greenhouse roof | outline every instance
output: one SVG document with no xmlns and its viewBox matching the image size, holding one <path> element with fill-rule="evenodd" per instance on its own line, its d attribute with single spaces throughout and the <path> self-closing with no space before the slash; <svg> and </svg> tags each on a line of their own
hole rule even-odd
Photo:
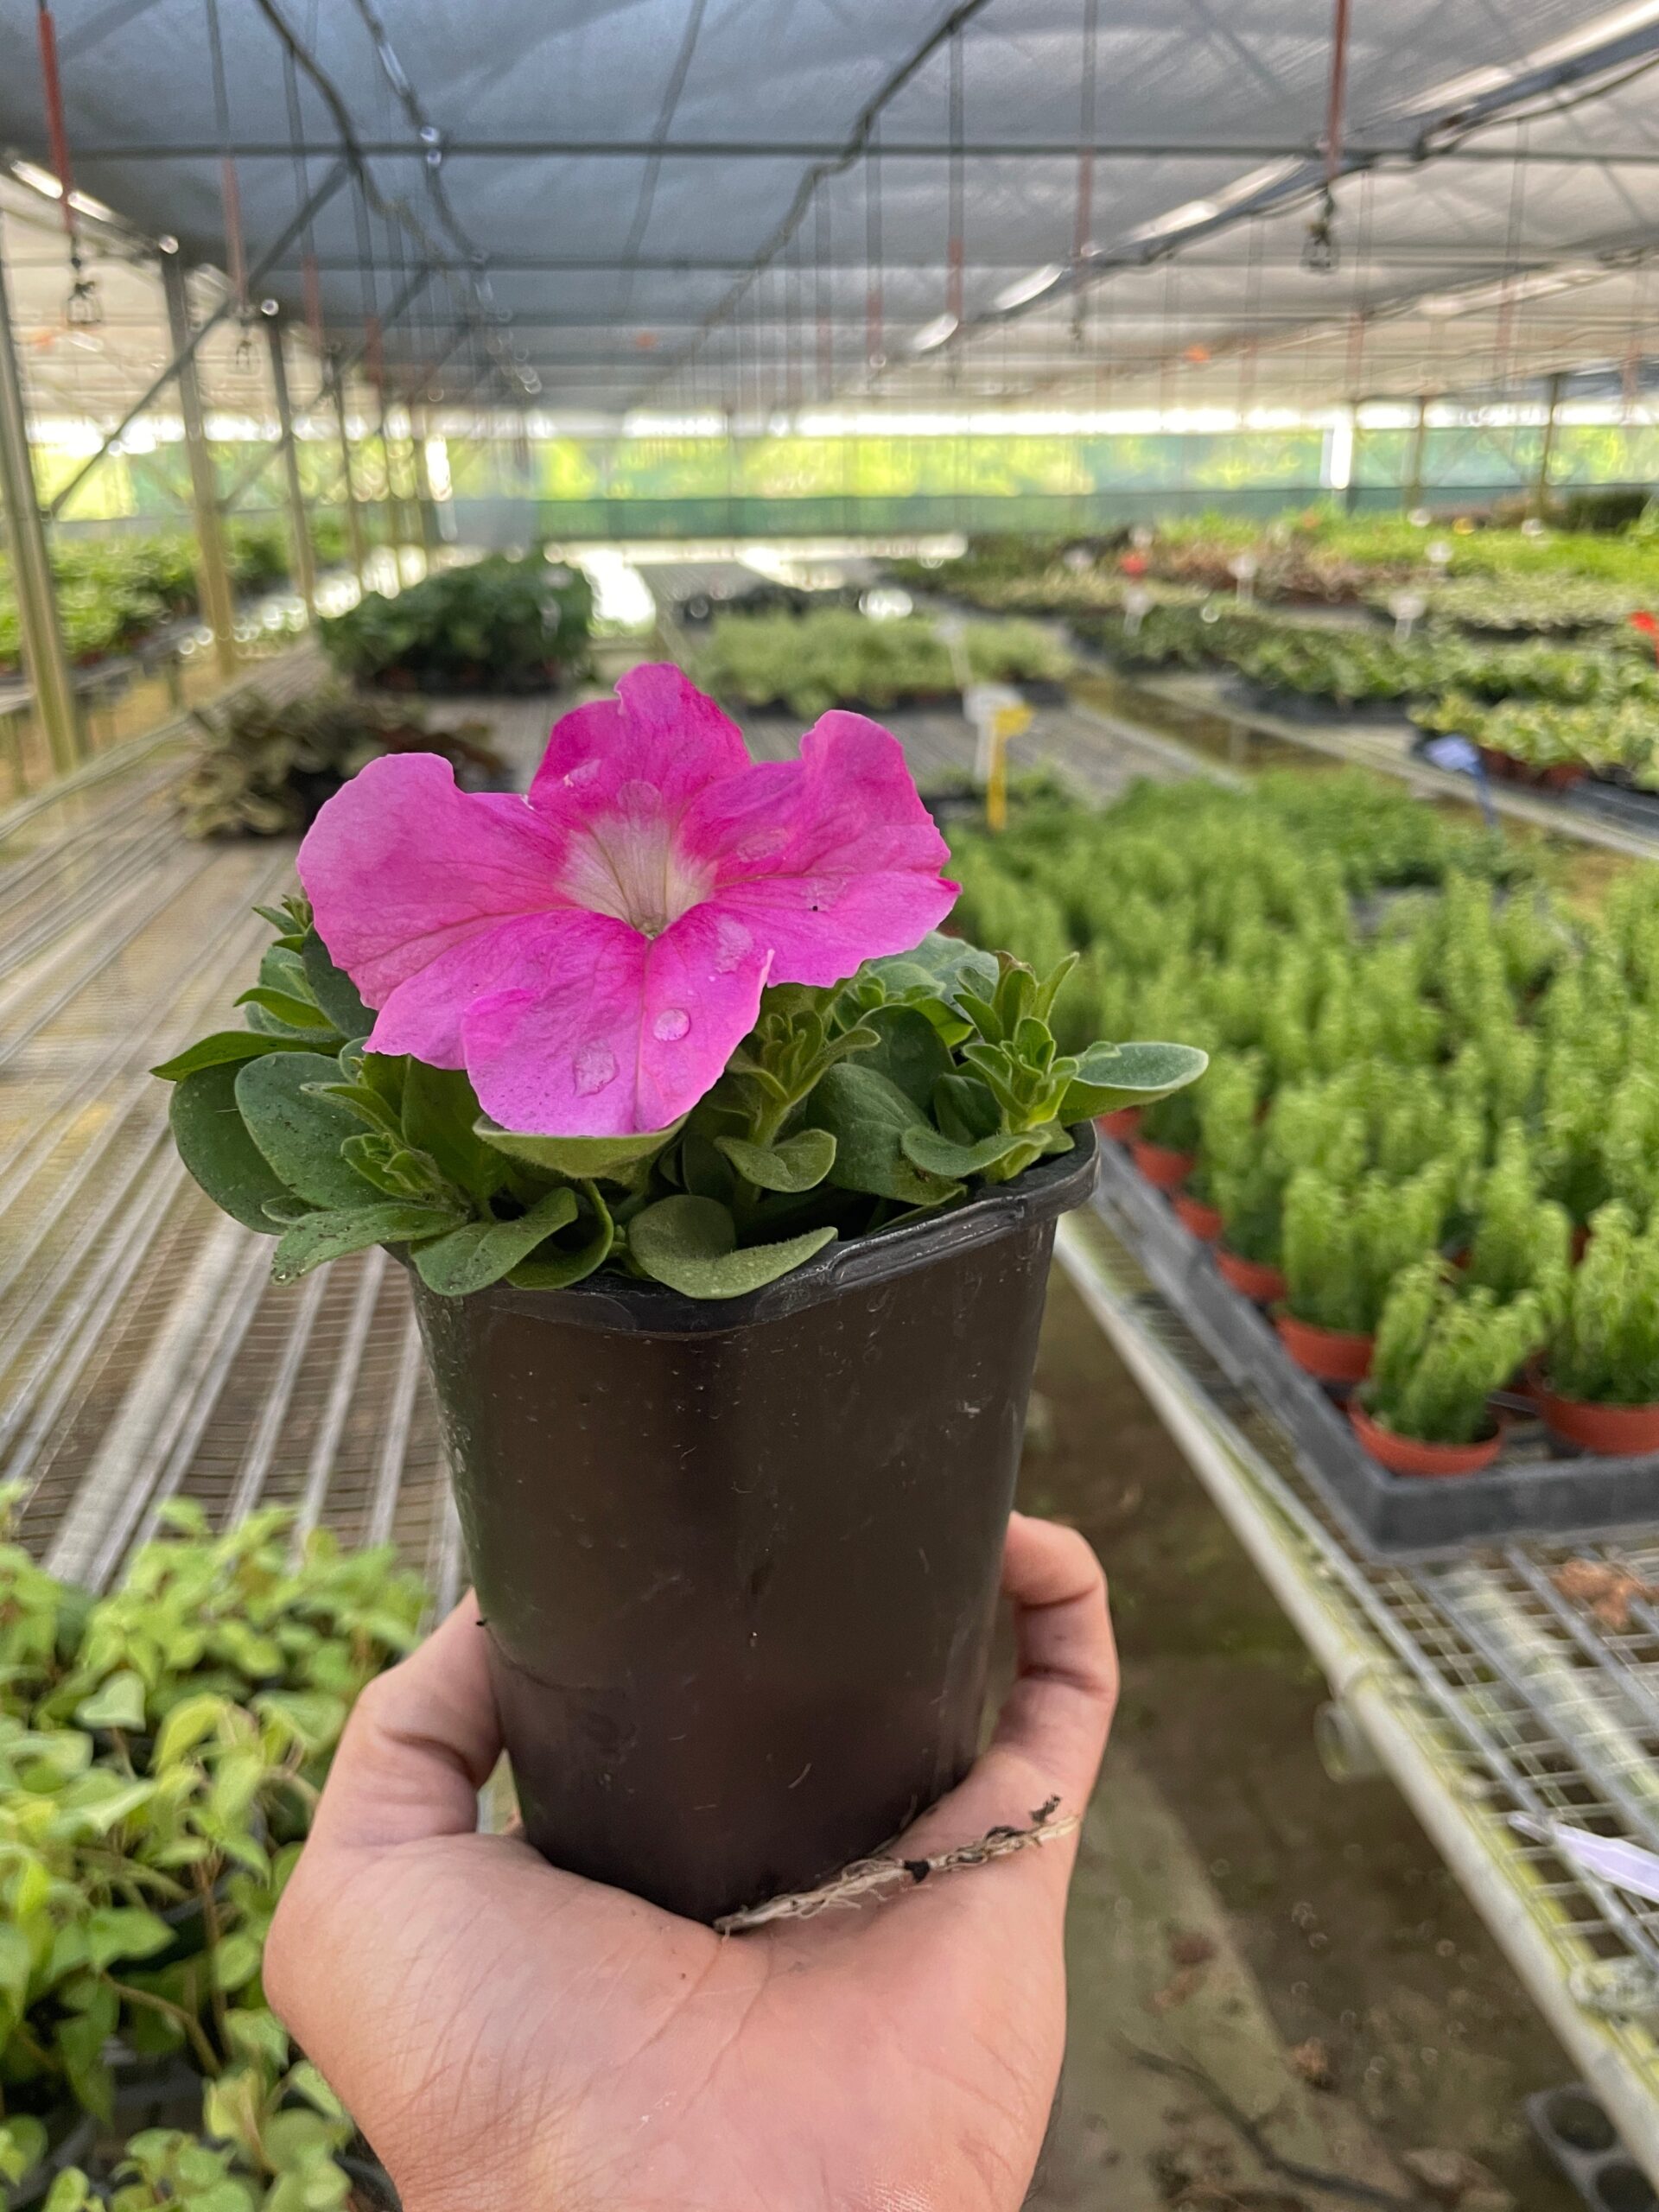
<svg viewBox="0 0 1659 2212">
<path fill-rule="evenodd" d="M 69 327 L 34 0 L 0 0 L 16 61 L 0 83 L 0 130 L 40 227 L 10 234 L 35 407 L 110 418 L 131 402 L 169 353 L 143 241 L 176 236 L 192 262 L 245 270 L 248 302 L 271 296 L 412 396 L 525 404 L 571 419 L 770 413 L 825 402 L 902 410 L 1128 405 L 1317 408 L 1338 400 L 1508 390 L 1583 368 L 1635 388 L 1649 342 L 1659 194 L 1659 0 L 1611 9 L 1565 0 L 984 0 L 904 8 L 877 0 L 89 0 L 57 23 L 64 113 L 77 187 L 118 219 L 86 231 L 103 321 Z M 234 277 L 195 280 L 229 307 L 211 378 L 215 405 L 236 406 L 238 374 L 253 378 Z M 1346 68 L 1332 130 L 1334 29 L 1347 16 Z"/>
</svg>

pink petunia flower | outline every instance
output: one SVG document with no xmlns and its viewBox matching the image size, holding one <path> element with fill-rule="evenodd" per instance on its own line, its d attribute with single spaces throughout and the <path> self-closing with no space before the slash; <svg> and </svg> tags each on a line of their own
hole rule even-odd
<svg viewBox="0 0 1659 2212">
<path fill-rule="evenodd" d="M 617 698 L 581 706 L 558 721 L 527 796 L 461 793 L 440 756 L 404 753 L 372 761 L 323 806 L 301 849 L 297 866 L 324 944 L 378 1014 L 368 1047 L 467 1071 L 484 1109 L 505 1128 L 537 1134 L 598 1135 L 655 1130 L 674 1122 L 709 1090 L 754 1020 L 766 982 L 827 985 L 847 978 L 866 958 L 910 950 L 948 912 L 957 888 L 938 874 L 948 852 L 917 792 L 896 739 L 863 715 L 834 710 L 805 734 L 797 761 L 753 764 L 736 726 L 671 664 L 638 667 L 619 681 Z"/>
</svg>

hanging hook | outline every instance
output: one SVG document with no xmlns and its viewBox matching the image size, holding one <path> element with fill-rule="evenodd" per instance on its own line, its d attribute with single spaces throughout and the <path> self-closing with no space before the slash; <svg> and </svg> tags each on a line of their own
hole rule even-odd
<svg viewBox="0 0 1659 2212">
<path fill-rule="evenodd" d="M 1318 211 L 1310 225 L 1302 255 L 1303 266 L 1314 273 L 1334 274 L 1339 264 L 1339 252 L 1334 232 L 1336 212 L 1334 186 L 1341 172 L 1351 0 L 1334 0 L 1332 45 L 1332 65 L 1325 129 L 1324 136 L 1325 181 Z"/>
</svg>

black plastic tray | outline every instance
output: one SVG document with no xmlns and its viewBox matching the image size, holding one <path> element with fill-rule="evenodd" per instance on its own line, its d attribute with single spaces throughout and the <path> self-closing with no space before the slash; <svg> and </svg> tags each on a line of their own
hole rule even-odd
<svg viewBox="0 0 1659 2212">
<path fill-rule="evenodd" d="M 1165 1198 L 1135 1172 L 1123 1147 L 1103 1139 L 1095 1205 L 1224 1374 L 1286 1431 L 1305 1473 L 1317 1484 L 1357 1543 L 1370 1555 L 1420 1554 L 1528 1535 L 1553 1538 L 1659 1526 L 1659 1455 L 1565 1458 L 1537 1422 L 1519 1432 L 1499 1464 L 1482 1473 L 1439 1479 L 1398 1477 L 1381 1467 L 1360 1447 L 1344 1412 L 1287 1356 L 1269 1320 L 1220 1276 L 1208 1248 L 1185 1230 Z"/>
<path fill-rule="evenodd" d="M 1529 2095 L 1525 2107 L 1533 2131 L 1554 2163 L 1593 2212 L 1654 2212 L 1659 2195 L 1633 2162 L 1595 2094 L 1581 2083 Z"/>
</svg>

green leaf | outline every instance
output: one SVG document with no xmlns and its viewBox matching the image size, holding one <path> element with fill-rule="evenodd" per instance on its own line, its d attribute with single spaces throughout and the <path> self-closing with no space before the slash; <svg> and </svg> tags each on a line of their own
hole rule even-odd
<svg viewBox="0 0 1659 2212">
<path fill-rule="evenodd" d="M 745 1179 L 760 1189 L 785 1194 L 803 1193 L 823 1182 L 836 1158 L 836 1139 L 824 1129 L 804 1129 L 773 1146 L 759 1146 L 737 1138 L 720 1137 L 714 1140 L 715 1147 Z"/>
<path fill-rule="evenodd" d="M 249 1133 L 236 1102 L 237 1063 L 229 1062 L 201 1069 L 180 1079 L 169 1102 L 169 1122 L 179 1154 L 188 1172 L 214 1203 L 242 1224 L 267 1236 L 276 1233 L 264 1206 L 289 1200 L 290 1194 Z"/>
<path fill-rule="evenodd" d="M 410 1204 L 385 1203 L 364 1207 L 315 1212 L 287 1230 L 280 1240 L 273 1262 L 273 1278 L 279 1283 L 294 1282 L 320 1265 L 378 1243 L 415 1243 L 448 1232 L 455 1224 L 452 1211 Z"/>
<path fill-rule="evenodd" d="M 683 1116 L 662 1131 L 602 1137 L 548 1136 L 505 1131 L 481 1115 L 474 1125 L 474 1134 L 484 1142 L 512 1159 L 578 1179 L 632 1182 L 640 1168 L 671 1142 L 683 1126 Z"/>
<path fill-rule="evenodd" d="M 146 1718 L 146 1691 L 143 1678 L 133 1669 L 123 1669 L 110 1675 L 92 1694 L 75 1707 L 74 1719 L 82 1727 L 143 1731 Z"/>
<path fill-rule="evenodd" d="M 173 1930 L 156 1913 L 137 1907 L 109 1906 L 92 1910 L 86 1923 L 90 1963 L 100 1972 L 122 1960 L 141 1961 L 167 1948 L 173 1942 Z"/>
<path fill-rule="evenodd" d="M 46 2124 L 34 2116 L 19 2114 L 10 2117 L 0 2126 L 0 2178 L 15 2184 L 44 2157 L 49 2143 Z"/>
<path fill-rule="evenodd" d="M 516 1287 L 533 1290 L 565 1288 L 593 1274 L 608 1257 L 616 1238 L 613 1217 L 595 1185 L 590 1182 L 581 1187 L 597 1223 L 594 1232 L 586 1243 L 571 1250 L 556 1247 L 518 1263 L 507 1279 Z"/>
<path fill-rule="evenodd" d="M 315 1034 L 321 1041 L 340 1033 L 321 1010 L 309 1001 L 265 986 L 257 985 L 238 995 L 233 1004 L 260 1010 L 293 1031 Z"/>
<path fill-rule="evenodd" d="M 437 1070 L 416 1059 L 410 1060 L 401 1099 L 402 1133 L 410 1144 L 431 1157 L 449 1181 L 463 1189 L 498 1186 L 506 1173 L 474 1131 L 480 1116 L 479 1103 L 465 1070 Z"/>
<path fill-rule="evenodd" d="M 340 1156 L 341 1146 L 361 1129 L 358 1117 L 337 1100 L 319 1095 L 307 1087 L 337 1082 L 340 1071 L 336 1060 L 319 1054 L 289 1052 L 247 1064 L 236 1078 L 236 1102 L 257 1145 L 286 1188 L 321 1208 L 353 1208 L 375 1202 L 377 1190 Z"/>
<path fill-rule="evenodd" d="M 225 2024 L 226 2037 L 233 2050 L 246 2057 L 261 2062 L 273 2072 L 282 2072 L 288 2065 L 291 2048 L 286 2030 L 270 2010 L 260 2007 L 237 2007 L 227 2012 Z"/>
<path fill-rule="evenodd" d="M 922 1170 L 944 1178 L 964 1179 L 982 1173 L 1021 1150 L 1045 1149 L 1041 1134 L 998 1131 L 970 1145 L 959 1144 L 943 1135 L 931 1125 L 925 1124 L 905 1130 L 900 1141 L 906 1157 Z"/>
<path fill-rule="evenodd" d="M 995 956 L 941 931 L 931 931 L 911 953 L 880 958 L 868 963 L 867 972 L 880 977 L 892 996 L 922 988 L 944 996 L 949 1003 L 959 1007 L 962 991 L 967 988 L 988 998 L 995 990 L 1000 976 Z"/>
<path fill-rule="evenodd" d="M 329 1750 L 339 1738 L 347 1713 L 345 1700 L 321 1691 L 283 1691 L 263 1692 L 253 1699 L 254 1712 L 279 1722 L 308 1752 Z"/>
<path fill-rule="evenodd" d="M 906 1157 L 901 1141 L 905 1130 L 929 1126 L 922 1109 L 889 1078 L 852 1060 L 833 1067 L 818 1084 L 807 1104 L 810 1122 L 835 1137 L 838 1150 L 829 1179 L 835 1186 L 920 1205 L 939 1205 L 959 1193 L 960 1185 L 919 1170 Z"/>
<path fill-rule="evenodd" d="M 170 1708 L 158 1730 L 152 1765 L 156 1773 L 182 1759 L 215 1732 L 233 1707 L 229 1699 L 219 1694 L 207 1694 L 184 1698 Z"/>
<path fill-rule="evenodd" d="M 200 1070 L 264 1057 L 276 1052 L 308 1050 L 308 1042 L 299 1038 L 280 1038 L 245 1029 L 215 1033 L 200 1039 L 174 1058 L 153 1067 L 149 1072 L 164 1081 L 175 1082 Z"/>
<path fill-rule="evenodd" d="M 9 1923 L 0 1923 L 0 1995 L 3 1995 L 14 2016 L 20 2018 L 25 2009 L 32 1965 L 30 1944 L 22 1929 Z"/>
<path fill-rule="evenodd" d="M 550 1191 L 518 1220 L 472 1222 L 420 1247 L 414 1256 L 416 1268 L 429 1287 L 443 1296 L 463 1296 L 482 1289 L 502 1279 L 532 1254 L 537 1246 L 575 1219 L 579 1208 L 576 1192 L 567 1186 Z"/>
<path fill-rule="evenodd" d="M 1082 1055 L 1078 1073 L 1065 1093 L 1059 1118 L 1071 1124 L 1128 1105 L 1143 1104 L 1186 1086 L 1203 1074 L 1208 1064 L 1208 1054 L 1194 1047 L 1178 1044 L 1154 1043 L 1095 1044 Z"/>
<path fill-rule="evenodd" d="M 1001 1115 L 996 1099 L 988 1085 L 974 1075 L 958 1071 L 942 1077 L 935 1088 L 931 1102 L 934 1116 L 943 1132 L 957 1142 L 969 1146 L 996 1133 L 1001 1126 Z"/>
<path fill-rule="evenodd" d="M 836 1238 L 834 1228 L 821 1229 L 779 1243 L 737 1249 L 735 1225 L 728 1210 L 712 1200 L 677 1193 L 645 1208 L 627 1224 L 630 1255 L 647 1275 L 690 1297 L 710 1300 L 733 1298 L 750 1294 L 798 1268 Z"/>
<path fill-rule="evenodd" d="M 260 1969 L 262 1947 L 257 1938 L 247 1931 L 238 1930 L 223 1938 L 212 1952 L 212 1965 L 215 1986 L 223 1993 L 232 1993 L 245 1986 Z"/>
<path fill-rule="evenodd" d="M 918 1008 L 900 1006 L 876 1008 L 861 1019 L 876 1033 L 879 1041 L 872 1050 L 860 1058 L 859 1067 L 884 1075 L 924 1111 L 928 1109 L 936 1083 L 952 1071 L 953 1058 L 932 1023 Z"/>
<path fill-rule="evenodd" d="M 303 941 L 300 950 L 305 977 L 320 1007 L 337 1032 L 347 1040 L 366 1038 L 374 1025 L 375 1012 L 365 1006 L 351 978 L 335 964 L 314 926 Z"/>
</svg>

